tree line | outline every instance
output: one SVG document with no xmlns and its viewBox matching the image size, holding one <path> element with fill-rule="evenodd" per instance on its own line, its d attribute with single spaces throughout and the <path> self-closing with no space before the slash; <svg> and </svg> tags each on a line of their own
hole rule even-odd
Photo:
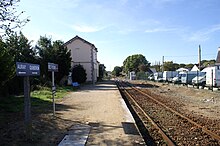
<svg viewBox="0 0 220 146">
<path fill-rule="evenodd" d="M 123 62 L 123 66 L 115 66 L 112 72 L 113 75 L 116 76 L 120 76 L 124 74 L 129 74 L 127 73 L 133 71 L 137 74 L 141 74 L 145 72 L 150 72 L 149 68 L 156 68 L 154 69 L 158 72 L 162 71 L 162 64 L 153 65 L 148 61 L 147 60 L 144 55 L 140 54 L 133 54 L 135 55 L 128 56 Z M 163 65 L 163 70 L 168 71 L 174 71 L 180 68 L 184 68 L 191 69 L 194 65 L 195 64 L 189 63 L 190 64 L 186 64 L 180 63 L 182 64 L 175 63 L 172 61 L 165 61 Z M 215 60 L 202 60 L 201 63 L 202 68 L 215 64 Z"/>
<path fill-rule="evenodd" d="M 41 72 L 39 77 L 31 77 L 32 88 L 36 88 L 38 85 L 42 85 L 49 84 L 51 79 L 51 74 L 48 72 L 47 67 L 48 62 L 56 63 L 59 67 L 59 72 L 55 73 L 55 81 L 58 83 L 62 82 L 62 77 L 69 75 L 69 70 L 71 66 L 71 55 L 70 51 L 65 47 L 63 42 L 59 40 L 53 41 L 45 36 L 41 36 L 37 43 L 34 47 L 31 46 L 31 42 L 21 33 L 13 33 L 5 39 L 0 39 L 0 95 L 17 94 L 23 91 L 23 82 L 22 77 L 16 77 L 16 70 L 15 66 L 16 62 L 25 62 L 37 64 L 40 64 L 40 72 Z"/>
</svg>

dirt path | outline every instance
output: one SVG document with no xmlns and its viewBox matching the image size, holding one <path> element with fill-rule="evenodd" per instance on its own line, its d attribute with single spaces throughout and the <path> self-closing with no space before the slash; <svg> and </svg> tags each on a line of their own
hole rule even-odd
<svg viewBox="0 0 220 146">
<path fill-rule="evenodd" d="M 116 86 L 113 82 L 105 82 L 107 83 L 102 83 L 95 86 L 90 85 L 82 87 L 79 91 L 71 93 L 68 97 L 60 103 L 68 106 L 73 108 L 66 110 L 60 110 L 56 113 L 63 119 L 70 119 L 75 121 L 79 121 L 82 123 L 92 126 L 92 129 L 89 135 L 87 145 L 143 145 L 143 141 L 138 132 L 134 123 L 134 121 L 130 113 L 127 109 L 125 104 Z"/>
<path fill-rule="evenodd" d="M 43 112 L 38 112 L 36 109 L 32 108 L 32 133 L 33 137 L 32 141 L 26 141 L 25 138 L 23 115 L 23 112 L 17 113 L 10 113 L 6 115 L 8 120 L 6 121 L 1 121 L 2 125 L 0 125 L 0 145 L 20 145 L 25 146 L 34 145 L 39 146 L 46 145 L 57 146 L 60 142 L 72 127 L 79 124 L 92 126 L 89 135 L 87 145 L 143 145 L 144 143 L 142 138 L 139 134 L 134 121 L 123 100 L 114 82 L 102 82 L 94 86 L 90 85 L 84 85 L 78 90 L 70 93 L 63 99 L 56 102 L 56 115 L 57 116 L 53 117 L 52 110 L 52 105 L 46 109 L 42 109 Z"/>
</svg>

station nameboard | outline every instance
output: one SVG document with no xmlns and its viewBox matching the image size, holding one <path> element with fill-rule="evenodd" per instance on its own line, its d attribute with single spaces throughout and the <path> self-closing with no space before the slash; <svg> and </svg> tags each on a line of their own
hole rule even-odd
<svg viewBox="0 0 220 146">
<path fill-rule="evenodd" d="M 48 71 L 58 72 L 58 64 L 50 63 L 48 63 Z"/>
<path fill-rule="evenodd" d="M 38 64 L 33 64 L 20 62 L 16 62 L 16 72 L 17 76 L 39 76 L 40 74 L 40 65 Z"/>
</svg>

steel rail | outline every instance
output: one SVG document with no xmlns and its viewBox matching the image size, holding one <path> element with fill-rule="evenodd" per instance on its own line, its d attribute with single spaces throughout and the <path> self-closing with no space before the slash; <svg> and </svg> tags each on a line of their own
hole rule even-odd
<svg viewBox="0 0 220 146">
<path fill-rule="evenodd" d="M 121 85 L 120 85 L 124 90 L 122 91 L 126 91 L 125 92 L 129 97 L 132 101 L 139 109 L 143 113 L 146 118 L 147 116 L 147 118 L 158 131 L 161 135 L 163 139 L 167 144 L 169 146 L 175 146 L 175 144 L 173 142 L 164 132 L 150 117 L 138 104 L 127 90 Z M 120 88 L 119 88 L 120 90 L 122 89 Z"/>
<path fill-rule="evenodd" d="M 142 91 L 141 90 L 130 85 L 129 86 L 131 87 L 135 90 L 139 92 L 153 100 L 164 107 L 171 111 L 177 115 L 183 118 L 184 119 L 185 119 L 191 123 L 202 129 L 202 131 L 209 135 L 217 140 L 220 140 L 220 136 L 215 133 L 214 133 L 206 128 L 200 125 L 192 120 L 176 111 L 171 108 L 167 106 L 163 103 L 155 99 L 150 95 Z"/>
</svg>

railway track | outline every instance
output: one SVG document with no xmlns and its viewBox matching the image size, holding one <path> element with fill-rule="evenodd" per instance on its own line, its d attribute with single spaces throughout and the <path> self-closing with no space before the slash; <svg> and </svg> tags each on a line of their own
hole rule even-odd
<svg viewBox="0 0 220 146">
<path fill-rule="evenodd" d="M 215 133 L 195 122 L 189 118 L 183 115 L 178 112 L 167 106 L 163 103 L 157 100 L 153 97 L 147 93 L 127 83 L 123 82 L 117 82 L 118 87 L 120 91 L 123 95 L 128 101 L 131 106 L 137 114 L 141 120 L 145 128 L 147 129 L 149 136 L 154 142 L 149 142 L 149 139 L 145 139 L 145 142 L 149 145 L 200 145 L 220 145 L 220 135 Z M 144 133 L 142 133 L 144 138 Z"/>
</svg>

